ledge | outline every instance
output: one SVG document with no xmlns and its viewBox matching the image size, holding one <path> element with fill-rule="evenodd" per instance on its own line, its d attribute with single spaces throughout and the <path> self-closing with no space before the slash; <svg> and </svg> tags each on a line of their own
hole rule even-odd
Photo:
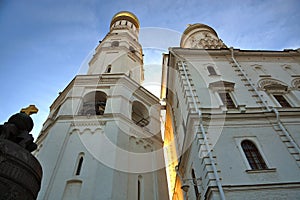
<svg viewBox="0 0 300 200">
<path fill-rule="evenodd" d="M 265 74 L 260 74 L 259 77 L 271 77 L 271 75 Z"/>
<path fill-rule="evenodd" d="M 268 168 L 268 169 L 254 170 L 250 169 L 252 170 L 245 170 L 245 172 L 250 173 L 265 173 L 272 172 L 276 172 L 276 168 Z"/>
</svg>

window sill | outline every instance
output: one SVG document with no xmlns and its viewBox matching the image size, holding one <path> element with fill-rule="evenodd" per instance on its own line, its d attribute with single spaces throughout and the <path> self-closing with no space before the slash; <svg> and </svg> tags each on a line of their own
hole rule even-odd
<svg viewBox="0 0 300 200">
<path fill-rule="evenodd" d="M 250 169 L 251 170 L 246 170 L 244 171 L 251 174 L 254 173 L 265 173 L 272 172 L 276 172 L 276 168 L 270 168 L 266 169 L 256 170 Z"/>
</svg>

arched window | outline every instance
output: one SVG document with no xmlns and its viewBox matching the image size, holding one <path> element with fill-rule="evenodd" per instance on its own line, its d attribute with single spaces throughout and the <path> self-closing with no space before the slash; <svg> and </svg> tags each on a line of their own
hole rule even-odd
<svg viewBox="0 0 300 200">
<path fill-rule="evenodd" d="M 271 96 L 273 96 L 273 100 L 276 105 L 277 103 L 277 106 L 280 106 L 284 108 L 289 108 L 293 106 L 289 103 L 287 96 L 288 98 L 289 87 L 287 84 L 279 80 L 274 79 L 270 78 L 266 78 L 259 81 L 258 84 L 259 88 L 265 91 Z"/>
<path fill-rule="evenodd" d="M 84 158 L 84 155 L 82 153 L 79 155 L 79 159 L 78 159 L 75 173 L 76 176 L 80 175 L 81 171 Z"/>
<path fill-rule="evenodd" d="M 136 199 L 140 200 L 143 200 L 144 199 L 143 196 L 143 178 L 140 174 L 138 177 L 137 194 L 138 198 Z"/>
<path fill-rule="evenodd" d="M 98 91 L 94 92 L 91 92 L 84 96 L 83 102 L 83 106 L 81 112 L 81 114 L 86 115 L 103 115 L 104 113 L 106 104 L 107 96 L 104 92 Z"/>
<path fill-rule="evenodd" d="M 215 71 L 214 67 L 211 66 L 207 66 L 207 69 L 209 73 L 209 75 L 217 75 L 216 71 Z"/>
<path fill-rule="evenodd" d="M 108 65 L 106 72 L 106 73 L 110 73 L 111 71 L 111 65 Z"/>
<path fill-rule="evenodd" d="M 256 146 L 252 141 L 248 140 L 244 140 L 243 142 L 242 140 L 241 146 L 244 152 L 250 166 L 253 170 L 256 170 L 267 169 L 267 166 L 260 153 Z"/>
<path fill-rule="evenodd" d="M 134 101 L 132 104 L 132 113 L 131 117 L 134 122 L 139 126 L 143 127 L 148 125 L 149 123 L 149 113 L 146 107 L 141 103 L 137 101 Z"/>
</svg>

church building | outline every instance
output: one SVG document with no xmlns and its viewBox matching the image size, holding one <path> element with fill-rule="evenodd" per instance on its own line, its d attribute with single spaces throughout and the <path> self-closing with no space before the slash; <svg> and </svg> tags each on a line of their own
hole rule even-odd
<svg viewBox="0 0 300 200">
<path fill-rule="evenodd" d="M 171 47 L 168 54 L 165 54 L 163 58 L 161 98 L 166 102 L 165 146 L 168 143 L 166 156 L 169 161 L 168 173 L 171 178 L 169 182 L 170 193 L 173 200 L 183 199 L 228 199 L 232 200 L 247 199 L 300 199 L 300 193 L 300 86 L 300 49 L 294 50 L 288 49 L 281 51 L 255 50 L 244 50 L 232 48 L 228 48 L 218 36 L 215 30 L 205 24 L 193 24 L 188 27 L 181 36 L 180 47 Z"/>
<path fill-rule="evenodd" d="M 144 79 L 143 50 L 138 38 L 140 25 L 139 20 L 133 13 L 123 11 L 114 15 L 110 24 L 110 30 L 96 48 L 93 56 L 89 62 L 89 69 L 85 75 L 77 75 L 59 95 L 50 107 L 50 113 L 37 139 L 38 148 L 34 153 L 43 167 L 43 176 L 41 190 L 38 196 L 39 200 L 55 199 L 70 200 L 163 200 L 254 199 L 296 199 L 300 196 L 300 50 L 287 49 L 282 51 L 252 50 L 244 50 L 228 47 L 218 36 L 214 29 L 204 24 L 190 24 L 181 36 L 180 47 L 170 47 L 167 53 L 162 55 L 162 78 L 160 99 L 140 85 Z M 165 127 L 162 134 L 161 126 Z"/>
</svg>

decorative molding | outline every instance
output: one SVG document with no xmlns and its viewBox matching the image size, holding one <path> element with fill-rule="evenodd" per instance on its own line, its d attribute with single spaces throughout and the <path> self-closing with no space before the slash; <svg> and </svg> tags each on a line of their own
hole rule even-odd
<svg viewBox="0 0 300 200">
<path fill-rule="evenodd" d="M 194 33 L 188 40 L 192 49 L 193 48 L 210 49 L 217 49 L 226 48 L 226 46 L 221 40 L 211 33 L 207 31 L 201 31 Z"/>
<path fill-rule="evenodd" d="M 258 88 L 261 90 L 266 91 L 270 93 L 287 93 L 289 88 L 286 84 L 278 80 L 269 78 L 264 78 L 266 79 L 261 79 L 258 83 Z"/>
<path fill-rule="evenodd" d="M 215 91 L 233 91 L 234 89 L 235 84 L 234 82 L 224 81 L 217 81 L 215 82 L 209 83 L 209 88 Z"/>
<path fill-rule="evenodd" d="M 106 121 L 89 122 L 88 121 L 86 122 L 72 122 L 71 124 L 72 130 L 71 128 L 70 134 L 75 133 L 73 132 L 78 131 L 80 135 L 81 134 L 83 133 L 87 130 L 90 131 L 92 134 L 96 132 L 98 130 L 103 131 L 103 126 L 105 126 L 106 122 Z"/>
<path fill-rule="evenodd" d="M 300 78 L 296 78 L 292 80 L 291 84 L 293 89 L 300 90 Z"/>
</svg>

